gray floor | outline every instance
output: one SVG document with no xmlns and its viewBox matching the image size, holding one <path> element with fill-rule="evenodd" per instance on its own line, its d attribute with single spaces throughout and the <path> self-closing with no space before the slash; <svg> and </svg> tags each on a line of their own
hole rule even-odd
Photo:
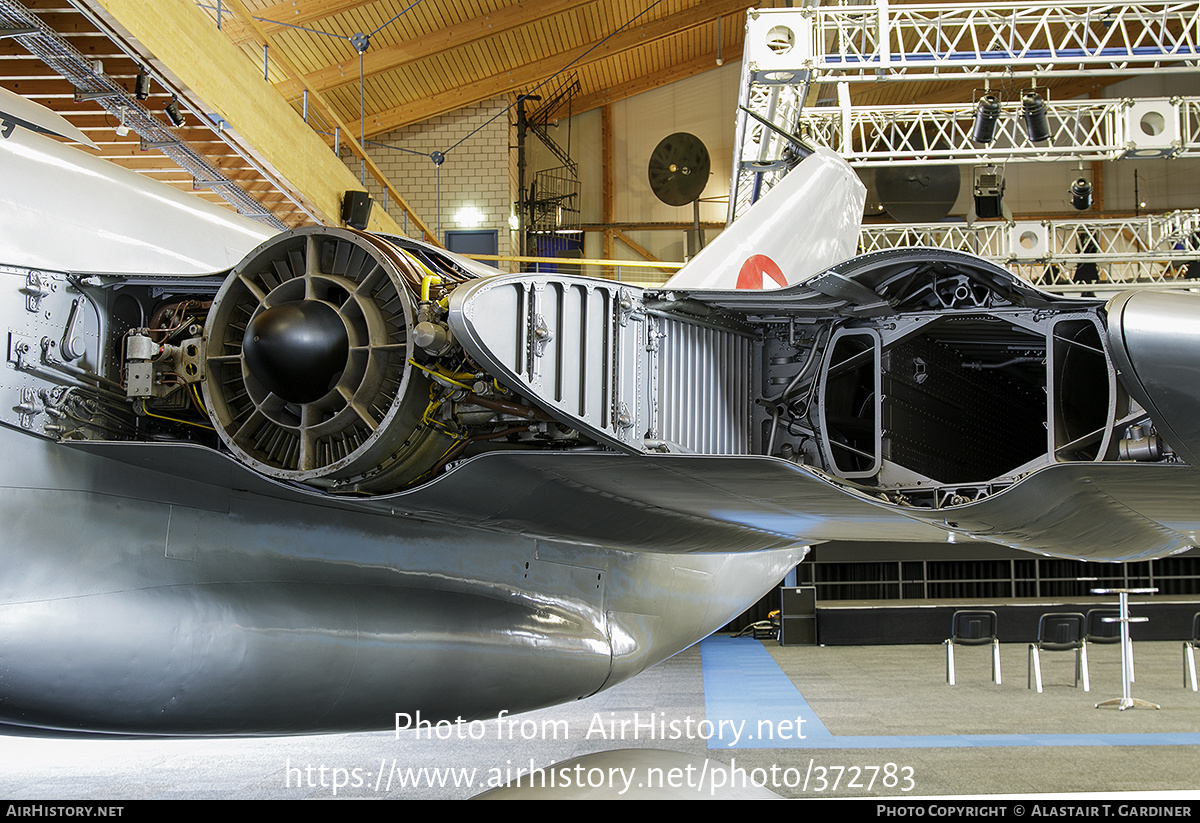
<svg viewBox="0 0 1200 823">
<path fill-rule="evenodd" d="M 921 736 L 921 748 L 708 750 L 700 738 L 667 741 L 606 739 L 597 730 L 634 715 L 684 723 L 705 718 L 700 650 L 692 649 L 629 682 L 583 702 L 522 716 L 496 741 L 496 722 L 460 731 L 482 733 L 485 739 L 415 740 L 409 732 L 269 739 L 144 741 L 0 739 L 0 796 L 25 799 L 246 798 L 465 798 L 534 765 L 540 768 L 591 752 L 630 747 L 668 748 L 780 777 L 774 789 L 784 796 L 921 796 L 1066 793 L 1153 792 L 1165 797 L 1200 797 L 1200 745 L 1012 745 L 928 746 L 930 736 L 1035 735 L 1031 742 L 1046 743 L 1053 734 L 1104 734 L 1114 743 L 1162 741 L 1162 737 L 1136 738 L 1128 735 L 1200 734 L 1200 695 L 1182 687 L 1180 643 L 1138 643 L 1134 695 L 1161 703 L 1160 711 L 1095 709 L 1094 702 L 1121 694 L 1117 648 L 1092 648 L 1092 693 L 1071 687 L 1073 662 L 1069 654 L 1052 655 L 1044 663 L 1045 693 L 1027 691 L 1025 645 L 1003 646 L 1004 684 L 991 685 L 987 651 L 963 648 L 958 655 L 958 686 L 947 686 L 941 646 L 765 648 L 800 691 L 813 713 L 836 736 L 876 735 Z M 911 775 L 909 791 L 883 785 L 888 774 Z M 398 781 L 410 771 L 423 785 L 402 788 Z M 802 771 L 809 786 L 789 786 Z M 420 769 L 457 769 L 453 777 Z"/>
</svg>

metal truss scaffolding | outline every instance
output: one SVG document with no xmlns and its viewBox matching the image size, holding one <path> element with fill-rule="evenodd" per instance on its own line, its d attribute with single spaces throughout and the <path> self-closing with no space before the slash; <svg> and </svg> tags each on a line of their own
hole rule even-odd
<svg viewBox="0 0 1200 823">
<path fill-rule="evenodd" d="M 801 134 L 801 113 L 813 83 L 839 83 L 839 105 L 826 120 L 813 120 L 808 127 L 816 138 L 824 131 L 833 147 L 853 144 L 848 85 L 857 82 L 978 78 L 982 83 L 1020 78 L 1117 74 L 1132 70 L 1176 73 L 1195 72 L 1200 64 L 1200 2 L 1061 2 L 1057 0 L 889 5 L 887 0 L 877 0 L 868 4 L 751 11 L 748 20 L 728 220 L 735 220 L 798 160 L 796 137 Z M 1120 135 L 1103 131 L 1116 114 L 1069 109 L 1067 104 L 1056 105 L 1060 128 L 1089 131 L 1095 145 L 1112 145 Z M 1002 136 L 1016 155 L 1021 141 L 1012 133 Z M 904 114 L 914 126 L 924 117 L 913 107 Z M 1194 128 L 1194 108 L 1181 115 L 1187 128 Z"/>
<path fill-rule="evenodd" d="M 1068 160 L 1089 161 L 1111 160 L 1126 157 L 1200 157 L 1200 97 L 1162 99 L 1115 99 L 1071 101 L 1046 105 L 1051 139 L 1040 145 L 1029 142 L 1021 122 L 1019 102 L 1002 106 L 994 142 L 985 146 L 971 141 L 975 113 L 972 105 L 940 106 L 823 107 L 806 109 L 799 118 L 799 132 L 811 141 L 833 148 L 854 166 L 873 166 L 936 163 L 984 164 L 1008 161 Z"/>
<path fill-rule="evenodd" d="M 1133 68 L 1177 72 L 1194 70 L 1200 60 L 1200 7 L 1194 2 L 1058 2 L 925 3 L 890 6 L 887 0 L 879 0 L 867 6 L 825 6 L 797 10 L 787 18 L 780 16 L 776 25 L 787 26 L 791 20 L 807 18 L 797 45 L 807 53 L 799 58 L 820 75 L 837 74 L 840 80 L 867 81 L 903 76 L 909 80 L 943 80 L 953 74 L 994 74 L 1012 77 L 1123 72 Z"/>
<path fill-rule="evenodd" d="M 864 225 L 859 237 L 862 253 L 903 246 L 924 246 L 966 251 L 1002 264 L 1039 286 L 1055 291 L 1104 290 L 1124 288 L 1136 281 L 1141 288 L 1148 283 L 1181 286 L 1180 279 L 1200 277 L 1200 211 L 1192 210 L 1122 219 L 1077 219 L 1005 222 L 947 223 L 897 225 Z"/>
</svg>

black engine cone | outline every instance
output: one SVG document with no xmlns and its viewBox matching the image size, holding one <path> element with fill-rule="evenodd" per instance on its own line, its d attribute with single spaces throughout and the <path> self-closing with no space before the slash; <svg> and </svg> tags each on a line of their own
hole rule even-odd
<svg viewBox="0 0 1200 823">
<path fill-rule="evenodd" d="M 243 353 L 250 372 L 265 388 L 288 402 L 307 403 L 321 398 L 334 386 L 346 367 L 349 345 L 346 328 L 336 309 L 327 303 L 314 300 L 300 300 L 274 306 L 257 314 L 248 325 L 243 340 Z"/>
</svg>

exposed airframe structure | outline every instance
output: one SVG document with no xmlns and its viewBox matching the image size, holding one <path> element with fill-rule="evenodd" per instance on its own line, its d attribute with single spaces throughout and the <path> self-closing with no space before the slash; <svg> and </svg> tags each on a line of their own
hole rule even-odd
<svg viewBox="0 0 1200 823">
<path fill-rule="evenodd" d="M 961 536 L 1064 557 L 1126 559 L 1162 556 L 1193 546 L 1197 528 L 1197 297 L 1128 292 L 1107 303 L 1046 295 L 981 259 L 931 248 L 890 250 L 851 258 L 864 193 L 852 171 L 830 151 L 814 151 L 668 284 L 653 290 L 565 275 L 499 275 L 415 241 L 323 227 L 266 236 L 233 217 L 190 204 L 39 135 L 20 129 L 0 145 L 12 231 L 2 238 L 7 361 L 0 384 L 0 434 L 5 452 L 0 511 L 7 525 L 0 590 L 0 719 L 8 729 L 158 735 L 273 734 L 387 728 L 398 711 L 434 718 L 484 718 L 584 697 L 638 673 L 717 629 L 778 582 L 814 542 L 841 538 L 932 541 Z M 229 269 L 207 275 L 203 262 L 225 257 Z"/>
</svg>

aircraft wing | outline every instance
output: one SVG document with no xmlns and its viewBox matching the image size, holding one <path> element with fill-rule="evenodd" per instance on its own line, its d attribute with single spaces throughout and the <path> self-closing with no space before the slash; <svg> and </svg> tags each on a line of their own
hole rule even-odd
<svg viewBox="0 0 1200 823">
<path fill-rule="evenodd" d="M 493 452 L 465 460 L 422 488 L 375 498 L 344 498 L 336 505 L 346 509 L 450 523 L 550 540 L 670 553 L 757 551 L 836 540 L 915 542 L 979 541 L 1087 560 L 1134 560 L 1182 552 L 1197 542 L 1197 518 L 1180 515 L 1195 508 L 1200 477 L 1193 468 L 1178 464 L 1058 464 L 1040 470 L 998 494 L 977 502 L 940 510 L 899 507 L 865 490 L 847 488 L 817 470 L 760 457 Z M 309 490 L 273 482 L 210 450 L 180 445 L 78 442 L 71 447 L 135 465 L 186 476 L 218 488 L 233 488 L 284 499 L 330 501 Z"/>
</svg>

